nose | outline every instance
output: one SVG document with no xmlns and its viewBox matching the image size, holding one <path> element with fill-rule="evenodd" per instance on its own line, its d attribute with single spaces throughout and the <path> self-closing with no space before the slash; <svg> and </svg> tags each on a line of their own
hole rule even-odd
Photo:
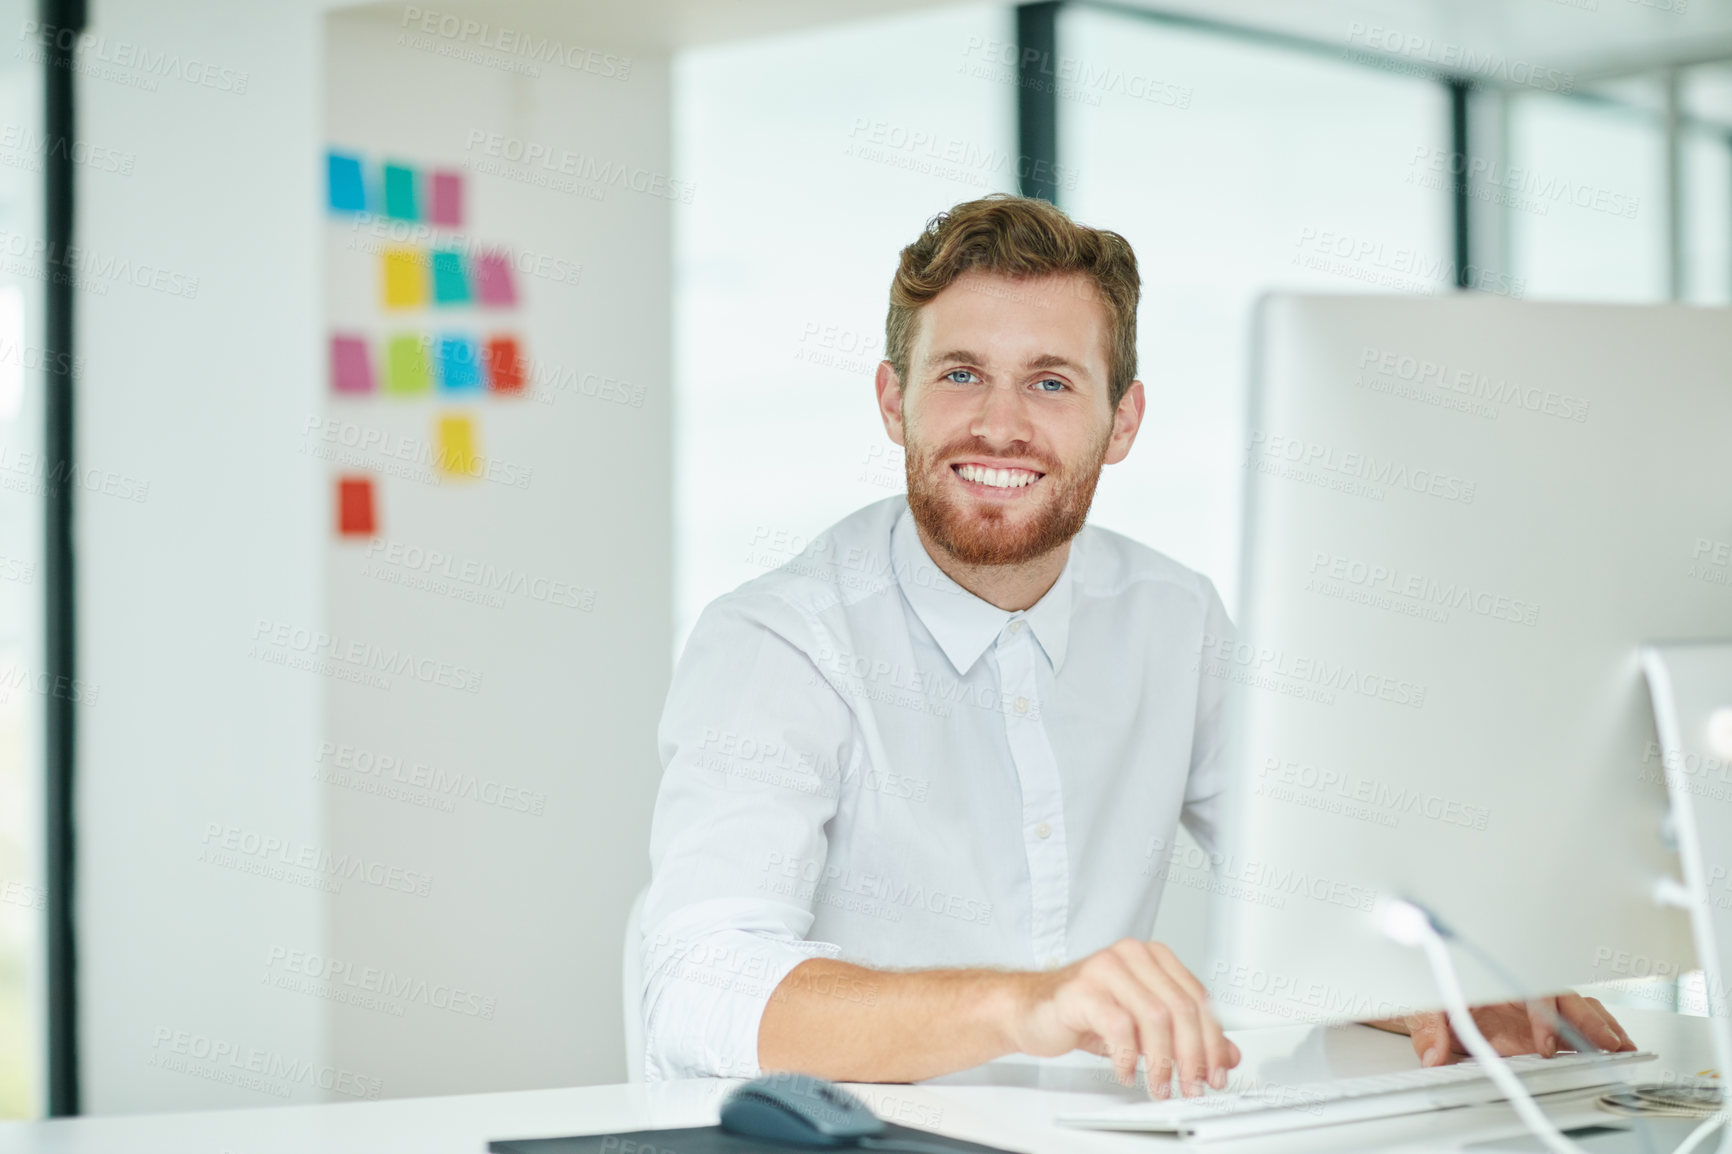
<svg viewBox="0 0 1732 1154">
<path fill-rule="evenodd" d="M 1004 447 L 1030 441 L 1033 436 L 1033 423 L 1030 416 L 1026 395 L 1018 385 L 1011 383 L 1000 383 L 980 390 L 979 406 L 971 424 L 971 433 L 994 447 Z"/>
</svg>

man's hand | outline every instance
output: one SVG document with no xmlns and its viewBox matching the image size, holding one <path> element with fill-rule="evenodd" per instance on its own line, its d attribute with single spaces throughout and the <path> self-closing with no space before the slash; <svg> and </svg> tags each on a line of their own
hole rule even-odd
<svg viewBox="0 0 1732 1154">
<path fill-rule="evenodd" d="M 1126 939 L 1059 970 L 1025 975 L 1008 1033 L 1015 1050 L 1037 1056 L 1055 1056 L 1080 1048 L 1111 1057 L 1121 1084 L 1133 1085 L 1138 1057 L 1146 1059 L 1150 1092 L 1155 1098 L 1167 1098 L 1175 1072 L 1186 1097 L 1203 1093 L 1205 1083 L 1219 1090 L 1226 1085 L 1227 1070 L 1237 1065 L 1241 1057 L 1237 1047 L 1225 1037 L 1210 1008 L 1204 986 L 1160 943 Z"/>
<path fill-rule="evenodd" d="M 1568 1044 L 1556 1023 L 1560 1017 L 1593 1045 L 1607 1051 L 1632 1051 L 1637 1048 L 1619 1023 L 1596 998 L 1566 993 L 1525 1003 L 1515 1002 L 1471 1008 L 1473 1021 L 1498 1054 L 1505 1056 L 1534 1053 L 1551 1058 Z M 1380 1027 L 1408 1034 L 1423 1066 L 1436 1066 L 1468 1053 L 1440 1010 L 1372 1023 Z"/>
</svg>

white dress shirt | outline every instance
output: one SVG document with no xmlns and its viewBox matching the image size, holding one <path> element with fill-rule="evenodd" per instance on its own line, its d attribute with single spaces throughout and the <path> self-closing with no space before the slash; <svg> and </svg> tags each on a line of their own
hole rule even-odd
<svg viewBox="0 0 1732 1154">
<path fill-rule="evenodd" d="M 1077 536 L 1058 582 L 1028 611 L 1006 612 L 956 586 L 926 554 L 903 495 L 869 505 L 832 527 L 797 558 L 710 604 L 694 628 L 674 676 L 657 736 L 665 770 L 650 832 L 653 879 L 642 918 L 646 1078 L 697 1076 L 756 1076 L 758 1024 L 771 991 L 803 959 L 830 956 L 873 967 L 1058 967 L 1126 937 L 1149 937 L 1160 901 L 1164 866 L 1179 820 L 1211 851 L 1224 772 L 1217 750 L 1223 679 L 1199 676 L 1199 652 L 1231 627 L 1209 580 L 1127 537 L 1088 525 Z M 867 1000 L 871 991 L 837 988 L 835 996 Z"/>
</svg>

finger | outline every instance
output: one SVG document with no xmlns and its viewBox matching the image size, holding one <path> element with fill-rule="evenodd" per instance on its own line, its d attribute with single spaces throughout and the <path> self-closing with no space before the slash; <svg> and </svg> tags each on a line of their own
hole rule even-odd
<svg viewBox="0 0 1732 1154">
<path fill-rule="evenodd" d="M 1085 1030 L 1079 1035 L 1076 1048 L 1101 1056 L 1111 1056 L 1110 1048 L 1106 1042 L 1090 1030 Z"/>
<path fill-rule="evenodd" d="M 1607 1022 L 1617 1034 L 1620 1040 L 1620 1049 L 1634 1051 L 1638 1048 L 1625 1029 L 1612 1013 L 1597 998 L 1583 995 L 1583 999 L 1605 1017 Z"/>
<path fill-rule="evenodd" d="M 1207 1005 L 1207 992 L 1167 947 L 1158 943 L 1127 942 L 1121 955 L 1135 976 L 1167 1005 L 1171 1017 L 1176 1067 L 1183 1092 L 1188 1096 L 1202 1094 L 1205 1082 L 1218 1088 L 1225 1085 L 1225 1038 Z"/>
<path fill-rule="evenodd" d="M 1148 1063 L 1150 1085 L 1168 1087 L 1176 1073 L 1185 1097 L 1200 1093 L 1202 1050 L 1194 1012 L 1185 1012 L 1189 998 L 1148 958 L 1143 943 L 1135 942 L 1105 951 L 1101 975 L 1111 993 L 1137 1020 L 1140 1045 Z"/>
<path fill-rule="evenodd" d="M 1444 1063 L 1449 1051 L 1451 1036 L 1445 1015 L 1441 1012 L 1429 1012 L 1407 1016 L 1406 1020 L 1414 1051 L 1419 1055 L 1422 1066 L 1434 1066 Z"/>
<path fill-rule="evenodd" d="M 1545 997 L 1527 1001 L 1526 1008 L 1533 1051 L 1546 1058 L 1554 1057 L 1561 1046 L 1557 1031 L 1558 1010 L 1556 998 Z"/>
<path fill-rule="evenodd" d="M 1507 1056 L 1540 1052 L 1546 1035 L 1555 1031 L 1556 1018 L 1548 1015 L 1545 1005 L 1536 1003 L 1506 1002 L 1469 1008 L 1470 1015 L 1481 1035 L 1497 1054 Z M 1457 1035 L 1457 1051 L 1464 1053 L 1468 1052 Z"/>
<path fill-rule="evenodd" d="M 1206 988 L 1183 964 L 1168 946 L 1151 941 L 1148 945 L 1148 955 L 1196 1004 L 1209 1085 L 1217 1089 L 1225 1088 L 1227 1069 L 1236 1064 L 1236 1060 L 1229 1061 L 1230 1045 L 1213 1011 Z"/>
<path fill-rule="evenodd" d="M 1573 992 L 1566 992 L 1557 998 L 1560 1014 L 1592 1043 L 1605 1051 L 1615 1051 L 1623 1049 L 1628 1039 L 1616 1028 L 1614 1019 L 1596 999 L 1587 999 Z"/>
<path fill-rule="evenodd" d="M 1225 1038 L 1207 1005 L 1207 992 L 1167 947 L 1139 942 L 1137 965 L 1147 967 L 1149 972 L 1139 974 L 1168 1004 L 1173 1028 L 1175 1061 L 1183 1091 L 1190 1096 L 1203 1094 L 1206 1085 L 1215 1085 L 1218 1070 L 1221 1084 L 1225 1081 L 1224 1069 L 1218 1065 L 1225 1058 L 1221 1045 Z"/>
<path fill-rule="evenodd" d="M 1106 1054 L 1111 1057 L 1115 1073 L 1121 1085 L 1134 1086 L 1138 1051 L 1135 1027 L 1131 1016 L 1102 990 L 1084 989 L 1077 992 L 1087 1026 L 1104 1042 Z"/>
<path fill-rule="evenodd" d="M 1550 999 L 1541 998 L 1530 1002 L 1508 1002 L 1470 1007 L 1469 1012 L 1477 1030 L 1497 1054 L 1504 1056 L 1533 1053 L 1543 1053 L 1547 1036 L 1556 1037 L 1557 1021 Z M 1456 1036 L 1457 1052 L 1469 1052 Z M 1551 1054 L 1556 1054 L 1559 1043 L 1553 1040 Z"/>
</svg>

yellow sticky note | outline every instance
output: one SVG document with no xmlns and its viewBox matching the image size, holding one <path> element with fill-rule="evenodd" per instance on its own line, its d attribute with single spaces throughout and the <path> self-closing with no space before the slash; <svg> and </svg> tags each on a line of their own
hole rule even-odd
<svg viewBox="0 0 1732 1154">
<path fill-rule="evenodd" d="M 426 254 L 423 250 L 407 247 L 389 247 L 382 252 L 385 307 L 395 309 L 424 307 L 427 301 L 429 272 Z"/>
<path fill-rule="evenodd" d="M 483 472 L 483 461 L 479 451 L 477 435 L 472 417 L 460 414 L 440 416 L 437 421 L 436 465 L 443 472 L 456 477 L 479 478 Z"/>
</svg>

